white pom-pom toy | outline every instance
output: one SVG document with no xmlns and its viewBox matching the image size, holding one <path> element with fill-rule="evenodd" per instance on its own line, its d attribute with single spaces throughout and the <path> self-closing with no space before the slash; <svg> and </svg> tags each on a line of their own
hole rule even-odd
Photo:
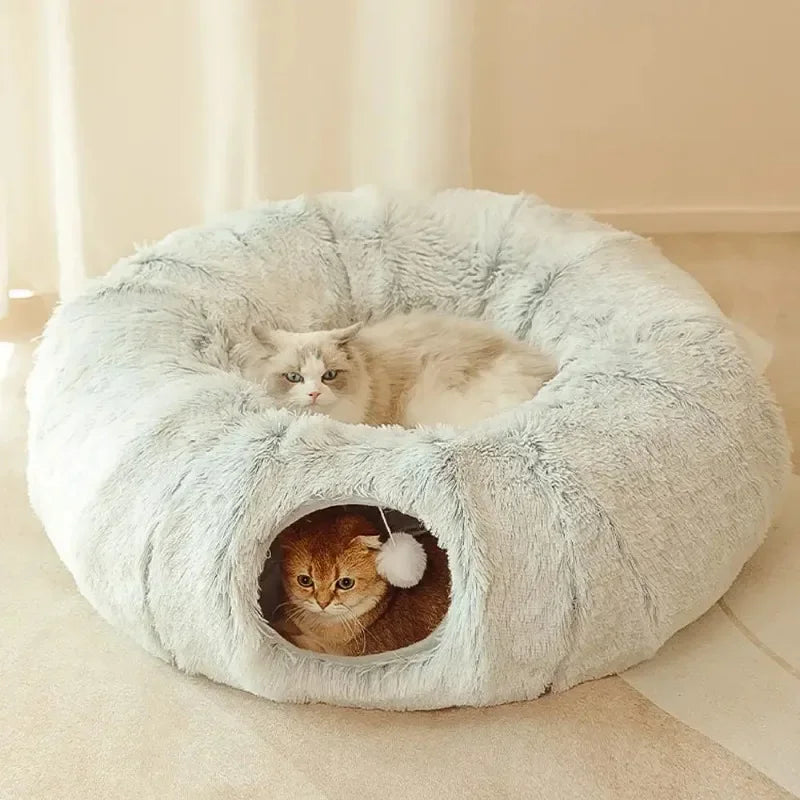
<svg viewBox="0 0 800 800">
<path fill-rule="evenodd" d="M 389 537 L 381 546 L 376 558 L 376 570 L 390 584 L 399 588 L 411 588 L 419 583 L 426 569 L 427 557 L 424 549 L 420 542 L 411 534 L 403 532 L 393 533 L 383 510 L 380 506 L 378 509 Z"/>
<path fill-rule="evenodd" d="M 413 535 L 401 532 L 391 534 L 389 539 L 382 544 L 376 558 L 376 565 L 377 571 L 388 583 L 399 588 L 409 588 L 419 583 L 425 571 L 427 558 L 423 546 Z"/>
</svg>

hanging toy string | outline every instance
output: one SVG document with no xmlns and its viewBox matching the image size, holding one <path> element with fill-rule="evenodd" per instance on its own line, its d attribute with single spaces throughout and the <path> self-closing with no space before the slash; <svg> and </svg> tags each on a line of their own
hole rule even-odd
<svg viewBox="0 0 800 800">
<path fill-rule="evenodd" d="M 385 514 L 383 508 L 379 506 L 378 508 L 379 512 L 387 531 L 389 535 L 389 539 L 394 543 L 394 539 L 392 533 L 392 531 L 389 525 Z"/>
</svg>

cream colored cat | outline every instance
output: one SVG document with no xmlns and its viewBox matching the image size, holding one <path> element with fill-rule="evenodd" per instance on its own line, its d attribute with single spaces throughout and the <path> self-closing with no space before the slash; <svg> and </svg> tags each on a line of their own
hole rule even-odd
<svg viewBox="0 0 800 800">
<path fill-rule="evenodd" d="M 304 413 L 321 413 L 349 423 L 397 424 L 409 427 L 441 423 L 468 425 L 532 398 L 555 373 L 554 363 L 541 352 L 478 321 L 433 312 L 417 311 L 406 314 L 397 314 L 375 323 L 325 331 L 293 332 L 256 326 L 253 332 L 259 344 L 244 349 L 241 361 L 244 376 L 261 383 L 280 406 Z"/>
</svg>

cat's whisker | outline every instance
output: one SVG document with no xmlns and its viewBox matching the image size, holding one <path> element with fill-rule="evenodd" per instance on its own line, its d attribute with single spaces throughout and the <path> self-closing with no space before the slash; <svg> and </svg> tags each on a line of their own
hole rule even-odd
<svg viewBox="0 0 800 800">
<path fill-rule="evenodd" d="M 274 618 L 281 609 L 290 606 L 294 606 L 293 601 L 287 600 L 277 605 L 273 610 L 271 616 Z"/>
<path fill-rule="evenodd" d="M 286 617 L 289 621 L 300 625 L 305 616 L 304 611 L 295 607 L 289 602 L 290 609 L 286 613 Z"/>
<path fill-rule="evenodd" d="M 367 637 L 366 628 L 357 615 L 349 609 L 348 610 L 345 606 L 347 614 L 345 618 L 349 617 L 350 624 L 351 622 L 353 634 L 359 633 L 361 634 L 362 642 L 361 654 L 363 655 L 366 649 L 366 643 Z"/>
<path fill-rule="evenodd" d="M 349 639 L 353 638 L 356 632 L 351 620 L 348 616 L 346 606 L 345 609 L 340 618 L 340 623 L 344 629 Z"/>
</svg>

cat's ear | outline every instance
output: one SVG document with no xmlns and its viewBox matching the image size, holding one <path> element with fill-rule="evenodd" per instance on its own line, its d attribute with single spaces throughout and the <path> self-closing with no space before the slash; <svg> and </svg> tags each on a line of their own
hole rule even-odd
<svg viewBox="0 0 800 800">
<path fill-rule="evenodd" d="M 261 324 L 254 324 L 251 329 L 252 334 L 261 345 L 268 350 L 273 351 L 277 349 L 276 336 L 277 332 L 273 329 Z"/>
<path fill-rule="evenodd" d="M 363 322 L 358 322 L 347 327 L 333 330 L 331 332 L 333 339 L 340 345 L 348 344 L 359 332 L 362 328 L 364 324 Z"/>
<path fill-rule="evenodd" d="M 360 542 L 360 543 L 369 549 L 376 550 L 380 550 L 382 543 L 379 536 L 375 535 L 368 536 L 362 535 L 355 538 Z"/>
</svg>

